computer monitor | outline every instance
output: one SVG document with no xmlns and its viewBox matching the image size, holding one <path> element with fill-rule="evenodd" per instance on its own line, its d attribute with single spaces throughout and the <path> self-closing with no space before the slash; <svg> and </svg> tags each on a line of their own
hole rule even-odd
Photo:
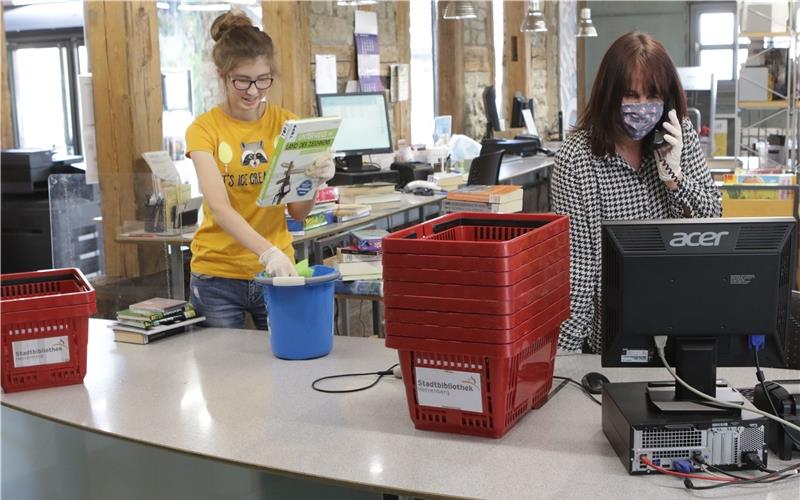
<svg viewBox="0 0 800 500">
<path fill-rule="evenodd" d="M 529 109 L 533 115 L 534 106 L 533 99 L 528 99 L 520 92 L 516 92 L 512 100 L 511 115 L 511 119 L 510 128 L 520 128 L 526 126 L 522 112 L 523 109 Z"/>
<path fill-rule="evenodd" d="M 494 131 L 501 131 L 499 116 L 496 104 L 496 92 L 494 86 L 486 86 L 483 91 L 482 96 L 487 124 L 484 139 L 492 139 Z"/>
<path fill-rule="evenodd" d="M 796 221 L 790 217 L 771 218 L 691 219 L 641 221 L 603 221 L 602 226 L 602 295 L 601 299 L 602 365 L 606 367 L 645 367 L 662 365 L 654 343 L 654 336 L 667 336 L 666 355 L 668 362 L 677 369 L 678 376 L 703 393 L 715 396 L 717 366 L 754 366 L 753 344 L 763 335 L 764 344 L 758 355 L 761 366 L 785 367 L 787 362 L 785 349 L 790 335 L 788 310 L 795 273 L 797 238 Z M 676 391 L 665 396 L 679 402 L 697 400 L 697 396 L 676 384 Z"/>
<path fill-rule="evenodd" d="M 391 153 L 393 149 L 386 100 L 383 92 L 369 93 L 317 94 L 317 107 L 319 116 L 338 116 L 342 118 L 340 127 L 332 148 L 336 152 L 345 154 L 343 161 L 337 162 L 337 170 L 351 172 L 378 170 L 376 166 L 363 163 L 362 155 L 377 153 Z"/>
</svg>

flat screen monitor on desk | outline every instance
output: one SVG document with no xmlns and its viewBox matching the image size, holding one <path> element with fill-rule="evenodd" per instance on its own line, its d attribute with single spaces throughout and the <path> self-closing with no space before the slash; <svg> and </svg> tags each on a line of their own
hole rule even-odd
<svg viewBox="0 0 800 500">
<path fill-rule="evenodd" d="M 790 336 L 788 309 L 791 296 L 797 243 L 796 221 L 789 217 L 738 219 L 688 219 L 645 221 L 605 221 L 602 226 L 602 365 L 608 367 L 634 367 L 663 366 L 655 342 L 656 337 L 667 336 L 665 352 L 668 362 L 677 368 L 677 375 L 699 391 L 712 396 L 717 392 L 716 366 L 755 366 L 755 348 L 761 366 L 787 367 L 786 348 Z M 653 390 L 648 395 L 650 402 L 663 411 L 691 408 L 692 400 L 707 409 L 709 403 L 677 384 L 674 392 L 659 390 L 656 402 Z"/>
<path fill-rule="evenodd" d="M 378 166 L 363 162 L 362 156 L 366 154 L 389 153 L 393 152 L 390 126 L 384 92 L 371 93 L 323 94 L 316 95 L 319 116 L 338 116 L 343 119 L 333 146 L 334 151 L 345 155 L 342 160 L 337 161 L 337 170 L 344 172 L 361 172 L 373 170 L 380 170 Z"/>
</svg>

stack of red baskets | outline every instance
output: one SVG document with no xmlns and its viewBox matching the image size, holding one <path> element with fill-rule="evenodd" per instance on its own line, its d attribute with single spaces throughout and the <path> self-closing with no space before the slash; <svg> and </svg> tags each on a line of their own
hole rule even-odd
<svg viewBox="0 0 800 500">
<path fill-rule="evenodd" d="M 0 345 L 2 349 L 2 374 L 0 378 L 3 391 L 7 393 L 26 390 L 82 383 L 86 374 L 89 317 L 96 312 L 95 291 L 78 268 L 67 268 L 42 271 L 0 275 L 2 295 L 0 302 Z"/>
<path fill-rule="evenodd" d="M 500 437 L 528 411 L 543 404 L 551 387 L 554 361 L 560 324 L 569 316 L 569 226 L 567 217 L 553 214 L 498 214 L 454 213 L 390 234 L 382 241 L 386 342 L 387 347 L 398 349 L 410 414 L 416 428 L 493 437 Z"/>
</svg>

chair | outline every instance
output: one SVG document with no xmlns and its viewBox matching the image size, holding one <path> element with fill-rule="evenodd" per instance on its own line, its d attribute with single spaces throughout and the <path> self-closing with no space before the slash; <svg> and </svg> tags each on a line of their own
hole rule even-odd
<svg viewBox="0 0 800 500">
<path fill-rule="evenodd" d="M 505 150 L 500 150 L 491 153 L 478 156 L 473 159 L 471 163 L 467 184 L 470 185 L 495 185 L 499 183 L 499 175 L 502 158 Z"/>
</svg>

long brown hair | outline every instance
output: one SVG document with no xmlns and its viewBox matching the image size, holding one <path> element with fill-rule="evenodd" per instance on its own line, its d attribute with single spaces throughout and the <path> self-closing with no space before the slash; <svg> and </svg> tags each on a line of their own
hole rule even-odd
<svg viewBox="0 0 800 500">
<path fill-rule="evenodd" d="M 592 152 L 596 155 L 613 154 L 615 150 L 615 145 L 625 133 L 620 108 L 625 91 L 631 88 L 634 78 L 641 76 L 647 91 L 662 98 L 664 102 L 664 119 L 668 110 L 675 109 L 680 121 L 686 116 L 686 98 L 674 65 L 663 45 L 648 34 L 639 32 L 630 32 L 617 39 L 607 51 L 598 69 L 589 101 L 579 120 L 576 128 L 589 131 Z"/>
<path fill-rule="evenodd" d="M 241 11 L 231 10 L 219 16 L 214 20 L 210 29 L 210 34 L 215 43 L 212 53 L 213 60 L 220 74 L 225 76 L 240 63 L 260 57 L 265 57 L 273 73 L 277 73 L 274 67 L 274 48 L 272 40 L 268 34 L 254 26 L 248 16 Z"/>
</svg>

